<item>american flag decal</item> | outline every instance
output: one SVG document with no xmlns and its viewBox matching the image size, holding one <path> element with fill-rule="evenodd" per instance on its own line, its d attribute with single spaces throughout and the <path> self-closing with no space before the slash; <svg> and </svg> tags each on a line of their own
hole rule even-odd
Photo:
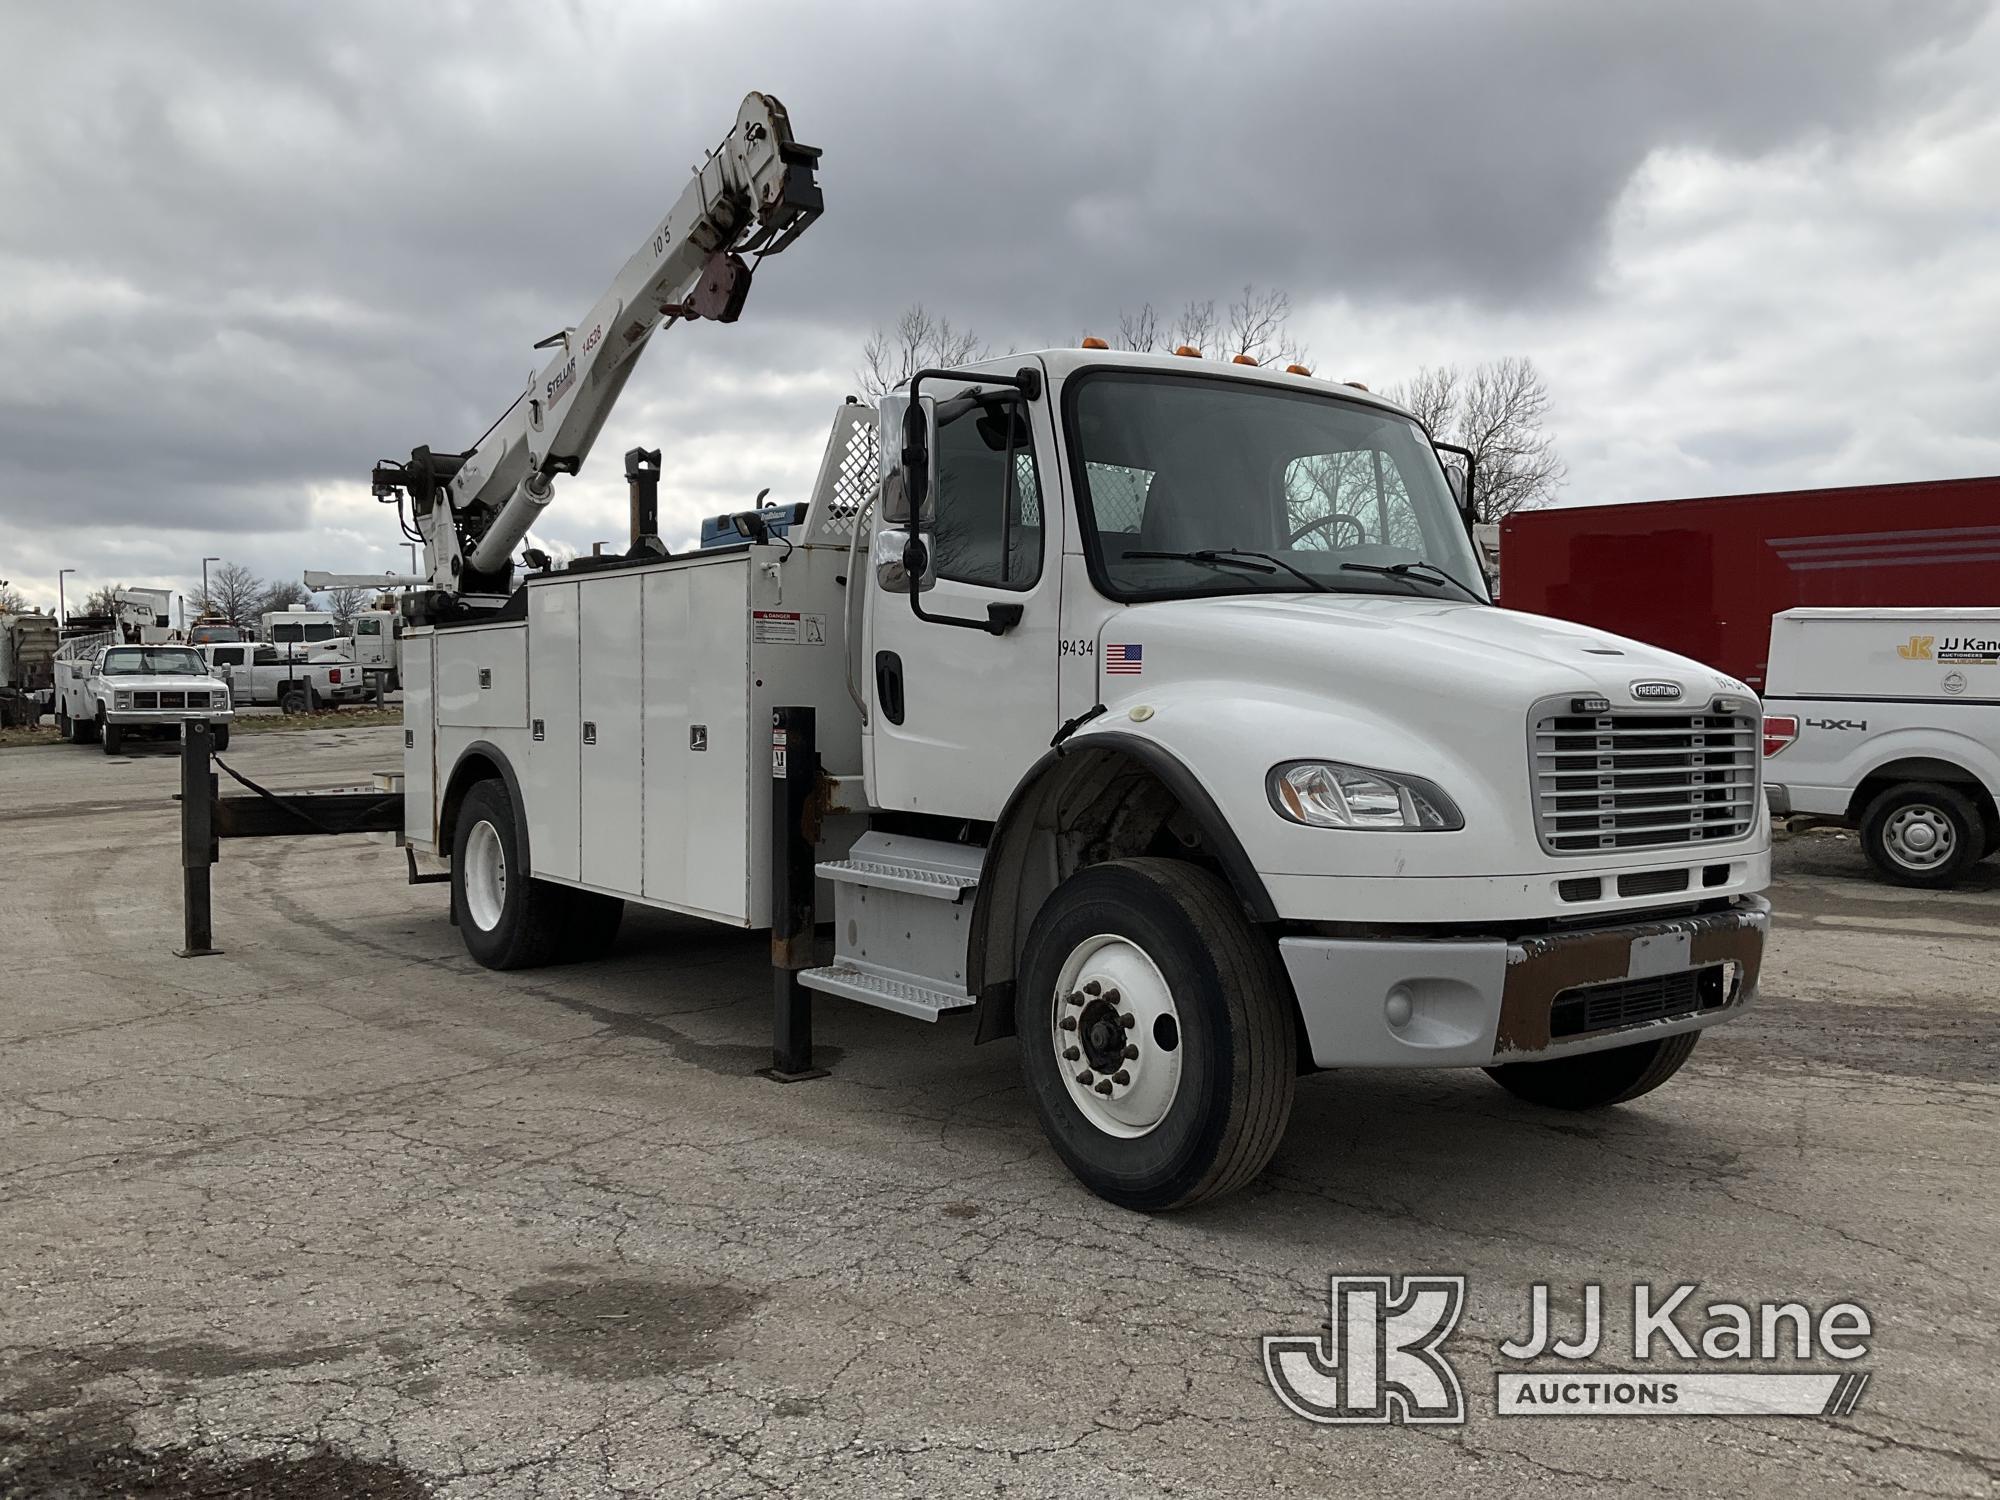
<svg viewBox="0 0 2000 1500">
<path fill-rule="evenodd" d="M 1143 667 L 1142 646 L 1138 644 L 1108 644 L 1105 649 L 1104 668 L 1107 675 L 1140 675 Z"/>
</svg>

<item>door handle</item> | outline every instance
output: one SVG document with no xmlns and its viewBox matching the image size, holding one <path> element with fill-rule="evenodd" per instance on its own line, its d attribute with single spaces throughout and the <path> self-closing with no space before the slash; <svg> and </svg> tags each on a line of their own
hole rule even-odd
<svg viewBox="0 0 2000 1500">
<path fill-rule="evenodd" d="M 597 727 L 593 721 L 584 721 L 582 728 L 583 732 L 583 744 L 588 745 L 595 745 L 597 741 Z"/>
<path fill-rule="evenodd" d="M 905 719 L 905 699 L 903 666 L 899 655 L 892 651 L 878 651 L 876 658 L 877 705 L 883 715 L 890 723 L 900 725 Z"/>
</svg>

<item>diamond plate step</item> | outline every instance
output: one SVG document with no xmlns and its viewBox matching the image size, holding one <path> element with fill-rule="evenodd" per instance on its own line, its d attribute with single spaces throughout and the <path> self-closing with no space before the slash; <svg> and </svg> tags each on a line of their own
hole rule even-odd
<svg viewBox="0 0 2000 1500">
<path fill-rule="evenodd" d="M 819 863 L 817 875 L 831 882 L 894 891 L 955 902 L 977 886 L 983 851 L 972 847 L 908 836 L 870 833 L 857 840 L 847 859 Z"/>
<path fill-rule="evenodd" d="M 869 973 L 841 964 L 803 971 L 799 975 L 800 983 L 808 988 L 844 997 L 925 1021 L 936 1021 L 940 1015 L 972 1007 L 976 1002 L 965 994 L 942 991 Z"/>
</svg>

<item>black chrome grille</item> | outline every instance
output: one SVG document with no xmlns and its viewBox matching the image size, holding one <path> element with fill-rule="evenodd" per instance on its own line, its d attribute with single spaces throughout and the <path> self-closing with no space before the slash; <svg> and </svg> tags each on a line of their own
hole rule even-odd
<svg viewBox="0 0 2000 1500">
<path fill-rule="evenodd" d="M 1616 710 L 1598 714 L 1547 714 L 1534 723 L 1531 739 L 1537 829 L 1545 848 L 1554 854 L 1585 854 L 1619 849 L 1673 846 L 1744 837 L 1756 816 L 1760 748 L 1758 719 L 1753 715 L 1679 711 Z"/>
<path fill-rule="evenodd" d="M 1551 1036 L 1558 1039 L 1605 1031 L 1723 1007 L 1729 1000 L 1725 970 L 1720 964 L 1705 968 L 1568 990 L 1558 996 L 1551 1009 Z"/>
</svg>

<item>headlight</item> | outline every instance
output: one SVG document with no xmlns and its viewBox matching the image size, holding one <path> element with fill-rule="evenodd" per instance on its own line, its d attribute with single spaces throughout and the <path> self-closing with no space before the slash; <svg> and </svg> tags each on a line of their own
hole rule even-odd
<svg viewBox="0 0 2000 1500">
<path fill-rule="evenodd" d="M 211 691 L 210 696 L 210 706 L 214 708 L 227 708 L 229 704 L 228 693 L 224 691 Z"/>
<path fill-rule="evenodd" d="M 120 710 L 129 709 L 131 704 L 131 692 L 123 690 L 119 690 L 114 692 L 114 707 Z"/>
<path fill-rule="evenodd" d="M 1434 784 L 1421 778 L 1336 762 L 1302 761 L 1274 766 L 1266 782 L 1273 809 L 1291 821 L 1315 827 L 1433 831 L 1461 830 L 1465 821 L 1455 804 Z"/>
</svg>

